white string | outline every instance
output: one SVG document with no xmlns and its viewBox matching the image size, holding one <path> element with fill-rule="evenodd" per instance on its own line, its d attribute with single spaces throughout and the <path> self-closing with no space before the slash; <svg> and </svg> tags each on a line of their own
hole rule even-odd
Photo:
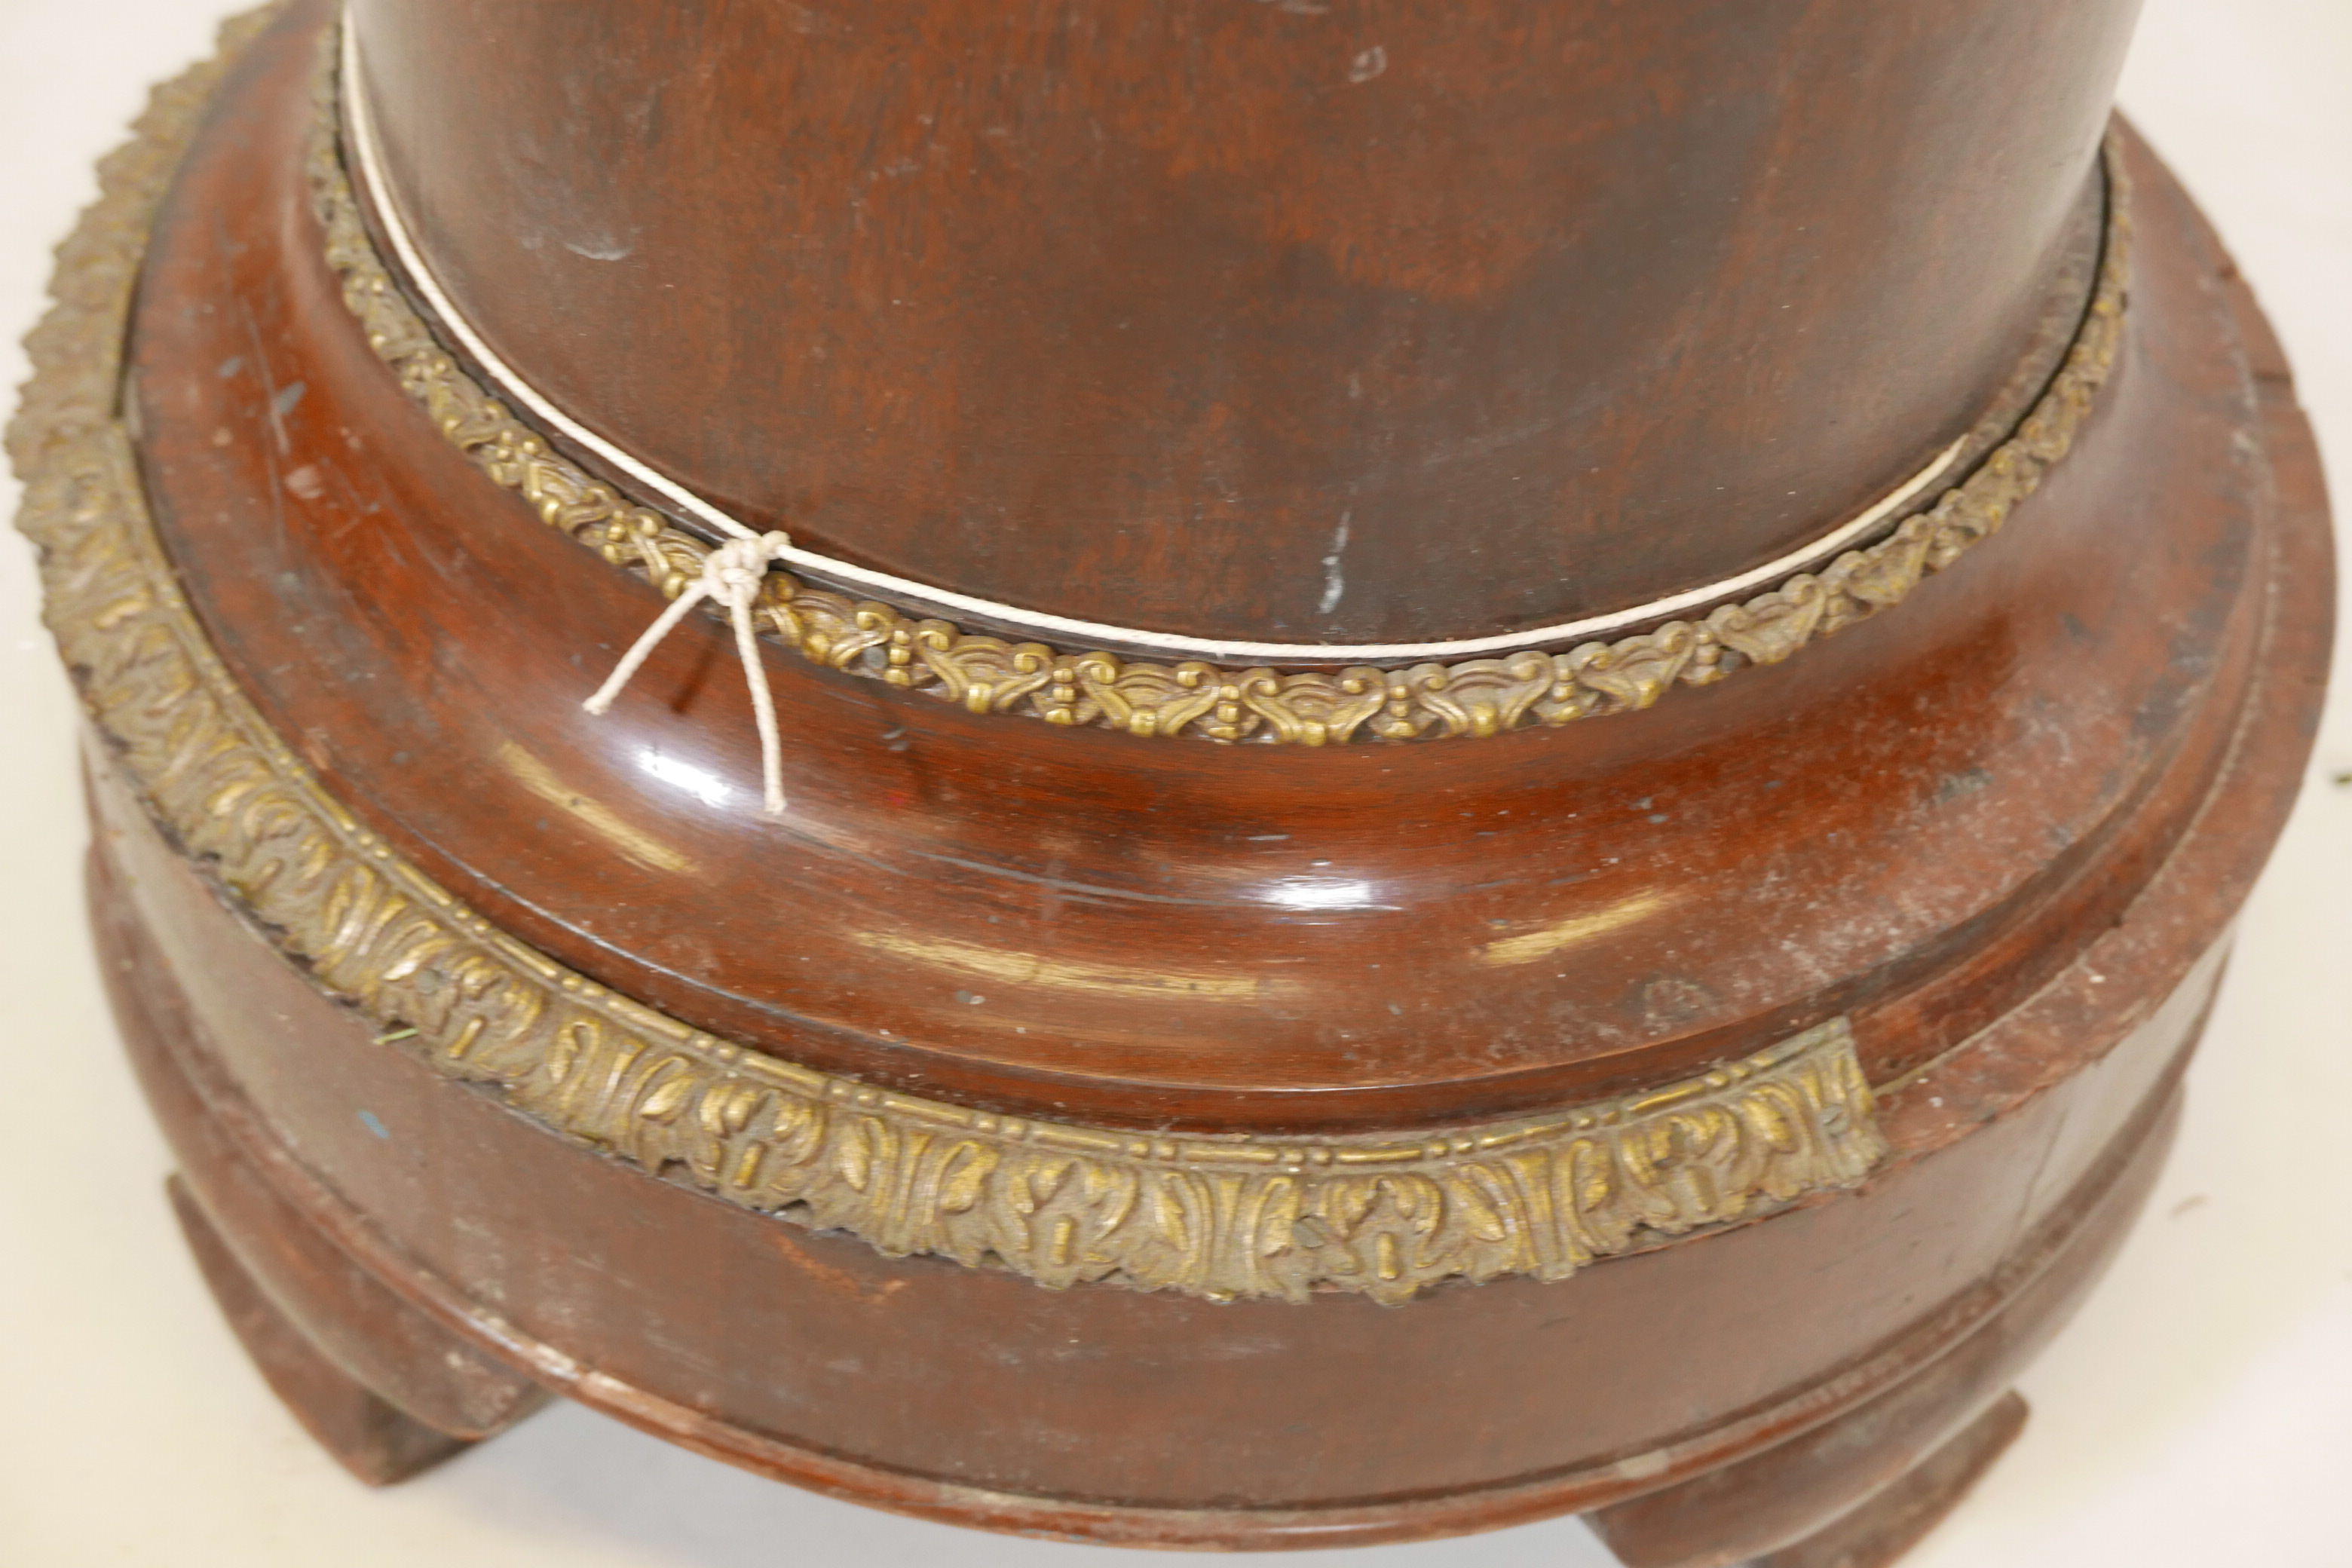
<svg viewBox="0 0 2352 1568">
<path fill-rule="evenodd" d="M 602 716 L 668 634 L 706 597 L 727 608 L 753 706 L 761 752 L 764 810 L 771 816 L 781 816 L 786 807 L 781 780 L 781 742 L 775 710 L 759 647 L 752 614 L 769 567 L 785 558 L 791 541 L 782 531 L 753 535 L 746 532 L 713 549 L 704 560 L 701 572 L 641 635 L 583 708 L 593 715 Z"/>
<path fill-rule="evenodd" d="M 368 189 L 394 255 L 443 327 L 454 335 L 498 388 L 554 429 L 653 489 L 684 514 L 729 537 L 705 558 L 700 575 L 648 626 L 583 708 L 603 716 L 667 636 L 706 597 L 726 607 L 754 709 L 761 751 L 764 808 L 771 816 L 783 813 L 779 727 L 751 616 L 767 570 L 787 563 L 835 584 L 857 586 L 941 613 L 971 612 L 992 623 L 1069 644 L 1107 645 L 1159 657 L 1238 660 L 1343 659 L 1383 663 L 1516 651 L 1601 636 L 1706 605 L 1825 561 L 1900 510 L 1944 477 L 1968 446 L 1965 436 L 1946 447 L 1907 481 L 1838 527 L 1797 550 L 1731 577 L 1642 605 L 1563 624 L 1485 637 L 1412 644 L 1350 645 L 1245 642 L 1174 635 L 1065 617 L 920 584 L 793 546 L 783 531 L 759 532 L 572 419 L 505 363 L 446 294 L 408 229 L 396 199 L 383 180 L 374 125 L 357 55 L 357 36 L 347 16 L 342 28 L 341 88 L 359 183 Z"/>
<path fill-rule="evenodd" d="M 950 619 L 978 620 L 990 628 L 1071 648 L 1103 648 L 1134 657 L 1234 663 L 1359 663 L 1383 665 L 1459 659 L 1568 646 L 1689 614 L 1820 567 L 1864 538 L 1945 479 L 1969 444 L 1965 435 L 1937 453 L 1909 479 L 1837 527 L 1780 556 L 1726 578 L 1654 600 L 1562 623 L 1478 637 L 1412 643 L 1345 644 L 1248 641 L 1202 637 L 1084 620 L 987 599 L 912 581 L 803 548 L 791 547 L 778 560 L 822 584 Z M 411 232 L 394 190 L 385 178 L 375 123 L 358 56 L 357 29 L 345 21 L 341 88 L 358 185 L 367 192 L 392 251 L 440 330 L 449 333 L 497 392 L 548 428 L 648 490 L 677 514 L 723 534 L 750 538 L 754 531 L 739 519 L 573 418 L 505 362 L 448 295 Z"/>
</svg>

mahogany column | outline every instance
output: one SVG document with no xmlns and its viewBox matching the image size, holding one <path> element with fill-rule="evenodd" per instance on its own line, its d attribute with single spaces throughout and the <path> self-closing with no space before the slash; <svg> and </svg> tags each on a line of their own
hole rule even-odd
<svg viewBox="0 0 2352 1568">
<path fill-rule="evenodd" d="M 1359 5 L 930 3 L 867 6 L 360 0 L 352 11 L 397 205 L 463 310 L 512 364 L 592 426 L 755 520 L 939 586 L 1156 629 L 1270 637 L 1474 636 L 1693 586 L 1805 542 L 1961 439 L 1960 469 L 2014 459 L 2060 359 L 2113 325 L 2112 363 L 2030 499 L 1898 604 L 1773 663 L 1555 729 L 1302 747 L 1126 733 L 962 708 L 767 645 L 790 808 L 760 813 L 760 759 L 726 626 L 689 616 L 604 720 L 579 706 L 663 599 L 526 503 L 370 338 L 325 191 L 340 163 L 330 5 L 299 0 L 150 121 L 74 247 L 14 442 L 61 642 L 91 706 L 98 920 L 127 1042 L 182 1164 L 184 1212 L 220 1295 L 289 1398 L 355 1469 L 382 1480 L 496 1430 L 551 1388 L 719 1458 L 846 1497 L 982 1526 L 1143 1544 L 1264 1548 L 1402 1540 L 1585 1510 L 1634 1568 L 1889 1561 L 2014 1434 L 2009 1381 L 2094 1281 L 2154 1178 L 2235 910 L 2284 816 L 2317 710 L 2330 602 L 2325 496 L 2276 345 L 2189 201 L 2129 134 L 2097 151 L 2128 5 Z M 1558 1279 L 1524 1268 L 1382 1292 L 1334 1272 L 1290 1300 L 1119 1274 L 1045 1289 L 1052 1240 L 958 1258 L 757 1196 L 758 1162 L 793 1158 L 780 1083 L 811 1120 L 916 1101 L 991 1147 L 1078 1149 L 1008 1214 L 1195 1145 L 1317 1169 L 1376 1144 L 1443 1163 L 1508 1119 L 1646 1116 L 1638 1098 L 1845 1028 L 1861 1091 L 1835 1107 L 1869 1163 L 1685 1234 L 1639 1229 Z M 883 1110 L 871 1146 L 824 1144 L 835 1189 L 917 1166 Z M 1660 1138 L 1661 1170 L 1708 1169 L 1688 1131 Z M 2129 244 L 2128 302 L 2085 313 Z M 971 1164 L 908 1199 L 950 1213 Z M 1330 1245 L 1295 1225 L 1253 1258 Z"/>
</svg>

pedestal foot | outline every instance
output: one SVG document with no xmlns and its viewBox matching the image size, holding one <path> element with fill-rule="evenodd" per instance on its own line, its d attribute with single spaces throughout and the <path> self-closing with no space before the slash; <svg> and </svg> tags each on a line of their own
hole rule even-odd
<svg viewBox="0 0 2352 1568">
<path fill-rule="evenodd" d="M 171 1200 L 208 1286 L 265 1378 L 307 1428 L 354 1475 L 374 1486 L 404 1479 L 523 1418 L 546 1402 L 547 1393 L 528 1376 L 460 1338 L 378 1279 L 281 1194 L 233 1135 L 222 1110 L 236 1104 L 236 1089 L 206 1071 L 184 995 L 121 892 L 105 856 L 92 854 L 93 924 L 127 1050 L 180 1165 L 168 1185 Z"/>
<path fill-rule="evenodd" d="M 2020 1259 L 2019 1282 L 2001 1307 L 1961 1342 L 1891 1388 L 1833 1418 L 1725 1466 L 1599 1510 L 1586 1519 L 1628 1568 L 1856 1568 L 1890 1562 L 1953 1505 L 2023 1425 L 2024 1402 L 2008 1389 L 2023 1366 L 2075 1309 L 2122 1240 L 2157 1176 L 2178 1124 L 2180 1099 L 2177 1085 L 2162 1094 L 2107 1158 L 2107 1177 L 2081 1196 L 2080 1219 L 2049 1250 Z"/>
<path fill-rule="evenodd" d="M 1746 1568 L 1887 1568 L 1911 1549 L 1961 1500 L 2022 1430 L 2029 1411 L 2023 1397 L 2011 1391 L 1927 1459 L 1853 1511 L 1811 1538 L 1750 1561 Z"/>
<path fill-rule="evenodd" d="M 474 1439 L 451 1436 L 414 1420 L 341 1370 L 288 1320 L 244 1268 L 180 1177 L 167 1183 L 171 1201 L 195 1260 L 228 1322 L 270 1387 L 312 1436 L 354 1476 L 373 1487 L 393 1484 L 426 1470 L 472 1446 Z"/>
</svg>

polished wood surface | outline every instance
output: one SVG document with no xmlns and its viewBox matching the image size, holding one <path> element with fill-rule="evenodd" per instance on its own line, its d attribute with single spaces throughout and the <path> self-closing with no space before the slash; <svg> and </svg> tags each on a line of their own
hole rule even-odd
<svg viewBox="0 0 2352 1568">
<path fill-rule="evenodd" d="M 1937 1055 L 2032 993 L 2148 875 L 2204 791 L 2254 668 L 2258 598 L 2247 592 L 2265 479 L 2235 454 L 2253 398 L 2226 303 L 2209 286 L 2224 261 L 2144 156 L 2143 256 L 2126 355 L 2079 447 L 1999 536 L 1901 607 L 1788 661 L 1637 714 L 1494 740 L 1311 752 L 1157 742 L 975 716 L 769 655 L 787 734 L 787 819 L 759 817 L 756 749 L 723 629 L 682 628 L 606 721 L 576 708 L 659 601 L 493 489 L 411 406 L 360 338 L 323 264 L 299 184 L 315 59 L 312 26 L 292 26 L 262 47 L 190 164 L 160 230 L 132 343 L 151 491 L 193 601 L 253 697 L 344 799 L 467 901 L 577 969 L 706 1027 L 824 1068 L 1024 1112 L 1206 1128 L 1375 1128 L 1507 1113 L 1670 1079 L 1848 1011 L 1874 1078 Z"/>
<path fill-rule="evenodd" d="M 226 1306 L 285 1396 L 362 1474 L 388 1479 L 524 1415 L 546 1390 L 699 1450 L 868 1504 L 996 1529 L 1161 1547 L 1286 1548 L 1412 1539 L 1583 1510 L 1636 1568 L 1888 1563 L 2014 1435 L 2021 1361 L 2071 1312 L 2136 1215 L 2175 1117 L 2231 925 L 2292 798 L 2318 706 L 2331 580 L 2324 499 L 2292 387 L 2251 300 L 2199 216 L 2144 148 L 2129 144 L 2138 237 L 2128 339 L 2095 416 L 2051 480 L 1965 566 L 1787 665 L 1560 731 L 1325 752 L 1156 742 L 971 714 L 770 656 L 788 736 L 789 813 L 754 815 L 758 765 L 723 633 L 688 625 L 608 721 L 576 707 L 659 602 L 541 523 L 447 443 L 393 383 L 337 297 L 301 179 L 329 5 L 297 0 L 233 74 L 165 204 L 131 321 L 125 409 L 157 528 L 191 608 L 266 720 L 389 849 L 562 964 L 751 1049 L 983 1108 L 1211 1131 L 1421 1129 L 1662 1083 L 1850 1016 L 1889 1152 L 1850 1191 L 1813 1192 L 1752 1222 L 1646 1238 L 1570 1279 L 1442 1285 L 1399 1308 L 1332 1292 L 1218 1302 L 1108 1284 L 1049 1289 L 746 1211 L 686 1177 L 582 1147 L 440 1073 L 289 960 L 272 931 L 150 817 L 104 715 L 89 752 L 97 936 L 142 1084 L 173 1144 L 192 1237 Z M 1761 231 L 1664 195 L 1660 289 L 1701 289 L 1728 317 L 1678 321 L 1737 367 L 1752 349 L 1805 418 L 1724 374 L 1680 383 L 1693 425 L 1634 447 L 1692 474 L 1697 431 L 1748 437 L 1742 486 L 1816 470 L 1857 494 L 1932 422 L 1878 421 L 1891 407 L 1962 423 L 2044 323 L 2127 5 L 1582 7 L 1525 22 L 1600 29 L 1592 58 L 1495 62 L 1497 125 L 1564 72 L 1643 83 L 1499 153 L 1440 118 L 1463 156 L 1462 198 L 1501 214 L 1406 301 L 1433 342 L 1464 311 L 1566 308 L 1496 259 L 1525 243 L 1547 287 L 1625 267 L 1545 228 L 1557 208 L 1505 198 L 1575 153 L 1595 170 L 1675 168 L 1758 194 Z M 437 153 L 412 141 L 406 179 L 497 125 L 508 184 L 567 163 L 529 133 L 570 89 L 570 67 L 492 106 L 477 49 L 528 26 L 640 45 L 614 84 L 733 33 L 827 13 L 422 1 L 413 14 L 363 1 L 390 114 L 418 136 L 406 17 L 474 17 L 446 80 L 482 107 Z M 1170 36 L 1271 38 L 1265 69 L 1197 90 L 1270 106 L 1235 125 L 1235 157 L 1289 148 L 1310 169 L 1370 123 L 1334 100 L 1273 108 L 1318 37 L 1373 14 L 1092 13 L 1136 36 L 1030 84 L 1047 109 Z M 1848 244 L 1806 271 L 1808 309 L 1850 357 L 1889 353 L 1891 325 L 1964 274 L 1979 307 L 1919 334 L 1869 400 L 1831 395 L 1825 359 L 1708 279 L 1769 279 L 1803 252 L 1772 227 L 1827 203 L 1846 235 L 1921 242 L 1932 273 Z M 1428 367 L 1367 395 L 1370 425 L 1301 415 L 1299 483 L 1385 420 L 1440 443 L 1501 428 L 1541 387 L 1512 348 L 1482 400 Z M 658 272 L 614 270 L 612 293 L 517 303 L 531 269 L 478 255 L 468 287 L 515 342 L 645 345 L 630 291 Z M 1385 65 L 1347 86 L 1468 112 L 1476 6 L 1449 33 L 1433 16 L 1392 17 Z M 1829 93 L 1769 91 L 1751 43 L 1802 84 L 1846 48 L 1853 102 L 1937 87 L 1879 154 Z M 1391 231 L 1403 205 L 1303 178 L 1286 244 Z M 718 137 L 767 76 L 716 69 L 646 133 L 673 152 Z M 750 430 L 780 405 L 726 378 L 768 340 L 705 321 L 662 359 L 682 377 L 693 352 Z M 798 32 L 773 41 L 811 94 L 872 85 L 864 39 Z M 943 234 L 1024 179 L 1099 193 L 1041 155 L 931 192 Z M 1176 494 L 1198 456 L 1181 374 L 1137 409 Z M 1116 355 L 1069 355 L 1072 381 L 1022 388 L 987 416 L 1015 428 L 1057 399 L 1073 419 Z M 1722 543 L 1697 531 L 1612 534 L 1625 573 L 1683 571 Z M 702 281 L 786 331 L 722 222 Z M 927 5 L 865 16 L 947 27 L 991 10 L 1033 38 L 1035 6 Z M 898 464 L 906 484 L 986 498 L 1001 474 Z M 1929 188 L 1824 179 L 1923 157 L 1952 176 Z M 457 194 L 429 237 L 454 256 L 492 242 Z M 1627 360 L 1655 318 L 1613 321 L 1579 363 Z M 1124 593 L 1112 555 L 1065 554 L 1066 586 Z M 1234 285 L 1307 310 L 1362 279 Z M 1290 614 L 1199 576 L 1202 613 Z M 1214 283 L 1225 251 L 1165 247 L 1156 264 Z M 1528 516 L 1469 479 L 1487 544 Z M 1602 419 L 1560 426 L 1553 455 L 1634 435 Z M 1998 174 L 1984 257 L 1953 243 Z M 614 160 L 612 202 L 673 200 Z M 1267 558 L 1308 535 L 1270 501 Z M 1108 121 L 1103 178 L 1142 179 Z M 1248 530 L 1154 530 L 1213 552 Z"/>
<path fill-rule="evenodd" d="M 1273 1546 L 1394 1540 L 1597 1508 L 1633 1542 L 1641 1497 L 1683 1487 L 1682 1507 L 1649 1514 L 1710 1561 L 1803 1531 L 1788 1561 L 1851 1534 L 1885 1558 L 1954 1493 L 1982 1446 L 1931 1444 L 1993 1395 L 2095 1271 L 2160 1151 L 2172 1083 L 2220 967 L 2211 939 L 2249 883 L 2292 795 L 2324 661 L 2328 564 L 2315 464 L 2286 380 L 2237 285 L 2221 290 L 2247 327 L 2274 492 L 2266 517 L 2263 657 L 2210 794 L 2120 920 L 2107 920 L 2036 997 L 1881 1100 L 1897 1158 L 1860 1194 L 1830 1195 L 1761 1223 L 1601 1264 L 1558 1286 L 1518 1280 L 1440 1291 L 1401 1310 L 1350 1297 L 1223 1305 L 1098 1287 L 1058 1292 L 750 1215 L 551 1139 L 382 1044 L 230 915 L 98 762 L 100 931 L 131 996 L 184 1000 L 122 1010 L 134 1056 L 192 1178 L 233 1147 L 319 1230 L 437 1324 L 555 1388 L 703 1451 L 846 1497 L 964 1522 L 1138 1542 Z"/>
<path fill-rule="evenodd" d="M 1164 4 L 1161 0 L 904 0 L 655 5 L 557 0 L 361 0 L 354 11 L 401 199 L 455 295 L 499 353 L 593 428 L 746 515 L 914 580 L 1114 624 L 1243 638 L 1381 642 L 1476 636 L 1619 608 L 1769 560 L 1877 499 L 1971 426 L 2030 350 L 2078 219 L 2137 0 L 1650 0 Z"/>
<path fill-rule="evenodd" d="M 2046 1334 L 2137 1209 L 2156 1166 L 2178 1075 L 2220 966 L 2209 958 L 2095 1067 L 2027 1099 L 2068 1006 L 2033 1010 L 1891 1108 L 1903 1157 L 1869 1187 L 1712 1237 L 1600 1264 L 1559 1285 L 1519 1279 L 1436 1291 L 1402 1309 L 1348 1295 L 1222 1304 L 1104 1286 L 1050 1292 L 1010 1274 L 878 1254 L 867 1244 L 748 1214 L 558 1142 L 385 1047 L 216 906 L 207 889 L 101 780 L 100 938 L 119 969 L 177 1005 L 122 1013 L 134 1062 L 191 1181 L 208 1191 L 257 1170 L 318 1229 L 446 1328 L 573 1397 L 717 1457 L 856 1500 L 969 1523 L 1139 1543 L 1247 1547 L 1360 1544 L 1501 1525 L 1618 1501 L 1783 1446 L 1853 1412 L 1878 1436 L 1962 1415 L 1999 1390 L 2016 1344 Z M 1810 1488 L 1769 1518 L 1827 1521 L 1887 1478 L 1833 1457 L 1793 1459 Z M 2080 972 L 2063 989 L 2091 994 L 2106 1030 L 2124 1020 Z M 1937 1149 L 1946 1115 L 1980 1131 Z M 1717 1503 L 1709 1516 L 1745 1541 L 1748 1525 Z"/>
</svg>

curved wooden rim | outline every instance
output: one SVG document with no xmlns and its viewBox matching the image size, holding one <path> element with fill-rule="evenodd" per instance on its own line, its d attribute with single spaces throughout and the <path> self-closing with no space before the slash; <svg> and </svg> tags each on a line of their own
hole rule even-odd
<svg viewBox="0 0 2352 1568">
<path fill-rule="evenodd" d="M 1348 1290 L 1398 1302 L 1443 1279 L 1567 1276 L 1590 1261 L 1859 1181 L 1885 1152 L 1850 1029 L 1839 1017 L 1696 1077 L 1608 1101 L 1408 1135 L 1185 1137 L 1012 1116 L 876 1088 L 727 1042 L 593 983 L 469 910 L 336 801 L 239 689 L 182 596 L 138 483 L 132 438 L 114 415 L 127 311 L 152 213 L 198 121 L 209 66 L 161 92 L 60 260 L 54 311 L 16 432 L 29 489 L 20 527 L 44 545 L 49 621 L 96 716 L 156 816 L 296 958 L 442 1075 L 485 1086 L 552 1131 L 657 1171 L 677 1167 L 730 1203 L 856 1234 L 890 1254 L 929 1253 L 1062 1286 L 1106 1280 L 1222 1300 Z"/>
<path fill-rule="evenodd" d="M 2288 504 L 2269 547 L 2267 642 L 2287 636 L 2284 658 L 2262 661 L 2231 756 L 2193 827 L 2139 900 L 2135 913 L 2155 923 L 2178 909 L 2208 924 L 2245 889 L 2293 792 L 2283 784 L 2309 742 L 2330 605 L 2328 549 L 2310 442 L 2279 378 L 2265 383 L 2269 456 L 2287 477 Z M 694 1448 L 883 1507 L 1034 1533 L 1119 1538 L 1121 1521 L 1147 1520 L 1164 1540 L 1168 1511 L 1003 1498 L 816 1455 L 711 1424 L 669 1401 L 583 1373 L 551 1348 L 499 1335 L 499 1325 L 469 1316 L 453 1325 L 588 1403 Z M 49 547 L 53 574 L 89 566 L 87 512 L 123 474 L 86 459 L 121 460 L 109 390 L 80 377 L 53 379 L 36 395 L 53 401 L 16 429 L 14 446 L 44 516 L 28 516 L 28 528 Z M 1361 1544 L 1461 1529 L 1450 1499 L 1267 1514 L 1256 1520 L 1218 1515 L 1221 1532 L 1201 1542 L 1225 1545 Z M 128 293 L 131 275 L 98 225 L 68 247 L 86 266 L 62 275 L 65 302 L 45 331 L 37 354 L 45 372 L 77 356 L 104 355 L 106 312 Z M 1517 1508 L 1517 1485 L 1480 1493 L 1480 1525 L 1507 1524 L 1601 1501 L 1558 1479 L 1526 1484 L 1526 1506 Z M 2087 949 L 2070 971 L 2020 1014 L 2091 1011 L 2096 985 L 2114 973 L 2104 953 L 2111 936 Z M 163 91 L 150 123 L 196 111 L 209 80 L 200 72 Z M 110 174 L 110 196 L 168 176 L 169 169 L 128 156 Z M 356 1253 L 396 1270 L 396 1261 L 355 1215 L 338 1237 Z M 133 626 L 150 607 L 120 596 L 103 605 Z M 2140 975 L 2116 990 L 2151 994 L 2177 973 Z M 1633 1483 L 1616 1477 L 1619 1495 L 1675 1479 L 1672 1469 Z M 165 609 L 182 612 L 166 580 L 152 584 Z M 411 1291 L 425 1291 L 441 1282 L 409 1279 Z M 1515 1504 L 1497 1516 L 1498 1497 Z"/>
<path fill-rule="evenodd" d="M 1081 623 L 927 588 L 795 549 L 787 559 L 841 584 L 892 593 L 909 607 L 850 596 L 785 572 L 771 572 L 756 612 L 768 631 L 809 661 L 947 700 L 977 713 L 1003 713 L 1150 736 L 1314 746 L 1494 734 L 1647 708 L 1675 689 L 1712 684 L 1752 665 L 1779 663 L 1808 644 L 1890 608 L 1997 531 L 2070 448 L 2115 364 L 2129 291 L 2130 191 L 2111 135 L 2103 158 L 2106 220 L 2096 279 L 2073 342 L 2051 382 L 2014 429 L 1956 481 L 1873 542 L 1862 542 L 1941 479 L 1965 438 L 1885 501 L 1801 552 L 1807 570 L 1771 563 L 1780 581 L 1759 595 L 1746 575 L 1649 605 L 1566 626 L 1448 644 L 1349 647 L 1220 643 Z M 403 287 L 438 298 L 388 201 L 368 204 L 407 259 L 398 279 L 373 240 L 342 151 L 367 131 L 331 58 L 321 66 L 320 123 L 309 176 L 331 266 L 372 347 L 443 434 L 495 482 L 523 496 L 547 522 L 675 599 L 699 577 L 710 542 L 590 473 L 493 392 L 536 408 L 542 422 L 562 415 L 519 384 L 483 384 L 441 338 L 453 332 L 482 355 L 478 336 L 454 320 L 428 321 Z M 927 615 L 925 610 L 981 616 L 980 624 L 1064 640 L 1013 642 Z M 1646 629 L 1611 641 L 1591 638 L 1648 623 Z M 1160 664 L 1130 657 L 1156 647 Z M 724 518 L 706 529 L 745 530 Z"/>
</svg>

